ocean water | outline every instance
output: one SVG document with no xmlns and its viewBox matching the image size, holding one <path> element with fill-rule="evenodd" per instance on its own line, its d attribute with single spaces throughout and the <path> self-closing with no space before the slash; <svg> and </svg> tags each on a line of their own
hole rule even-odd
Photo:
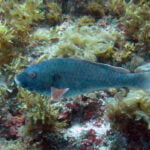
<svg viewBox="0 0 150 150">
<path fill-rule="evenodd" d="M 41 94 L 35 93 L 18 86 L 14 80 L 16 76 L 26 68 L 37 63 L 54 58 L 61 58 L 68 57 L 86 60 L 93 62 L 106 64 L 124 68 L 132 73 L 145 72 L 150 72 L 150 50 L 150 2 L 141 0 L 73 0 L 0 0 L 0 150 L 150 150 L 150 93 L 149 89 L 123 87 L 92 91 L 74 96 L 52 100 L 51 95 L 45 96 Z M 29 74 L 33 79 L 35 74 Z M 87 74 L 93 70 L 89 68 Z M 41 74 L 44 69 L 40 68 Z M 147 86 L 149 81 L 147 77 Z M 40 88 L 40 84 L 36 83 Z M 45 78 L 40 80 L 47 80 Z"/>
</svg>

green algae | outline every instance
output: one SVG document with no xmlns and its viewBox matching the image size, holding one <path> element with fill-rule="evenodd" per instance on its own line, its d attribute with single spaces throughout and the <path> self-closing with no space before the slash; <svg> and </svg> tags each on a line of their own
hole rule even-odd
<svg viewBox="0 0 150 150">
<path fill-rule="evenodd" d="M 14 1 L 11 0 L 9 1 L 2 0 L 0 8 L 1 12 L 0 30 L 0 34 L 2 38 L 0 40 L 0 51 L 1 55 L 0 56 L 1 60 L 0 65 L 11 62 L 12 59 L 16 57 L 20 52 L 20 50 L 18 50 L 18 47 L 23 47 L 27 45 L 29 38 L 29 33 L 33 30 L 31 26 L 36 24 L 36 22 L 42 19 L 43 19 L 43 12 L 40 11 L 41 3 L 43 1 L 39 0 L 37 1 L 33 0 L 31 1 L 27 0 L 23 2 L 20 2 L 16 0 Z M 24 50 L 23 48 L 22 52 Z"/>
<path fill-rule="evenodd" d="M 0 22 L 0 33 L 1 39 L 0 48 L 2 49 L 6 47 L 6 48 L 11 46 L 12 42 L 12 41 L 14 38 L 14 32 L 11 28 L 7 28 L 9 27 L 5 24 L 7 23 L 4 23 Z"/>
<path fill-rule="evenodd" d="M 17 97 L 18 99 L 22 104 L 21 107 L 20 105 L 22 111 L 24 112 L 26 117 L 28 121 L 22 129 L 22 133 L 24 136 L 28 136 L 26 135 L 33 137 L 33 140 L 39 136 L 44 138 L 47 134 L 54 133 L 60 133 L 62 130 L 66 125 L 66 124 L 64 121 L 62 122 L 58 120 L 59 116 L 59 112 L 58 109 L 55 108 L 49 104 L 48 99 L 38 94 L 32 94 L 31 92 L 25 91 L 21 87 Z"/>
<path fill-rule="evenodd" d="M 73 25 L 69 25 L 65 30 L 61 31 L 61 26 L 59 29 L 59 27 L 53 30 L 55 34 L 58 39 L 58 41 L 51 44 L 51 47 L 46 49 L 45 52 L 50 54 L 48 58 L 55 57 L 71 57 L 85 59 L 92 60 L 96 61 L 97 58 L 96 57 L 106 56 L 107 57 L 111 57 L 112 53 L 114 53 L 114 45 L 117 40 L 119 36 L 119 32 L 115 31 L 115 29 L 110 28 L 109 31 L 101 29 L 95 26 L 91 27 L 86 26 L 76 27 L 76 26 L 74 23 Z"/>
<path fill-rule="evenodd" d="M 1 6 L 4 11 L 3 15 L 6 23 L 13 31 L 15 36 L 14 41 L 15 42 L 17 42 L 17 46 L 19 44 L 26 44 L 27 41 L 28 43 L 28 34 L 33 30 L 31 26 L 32 25 L 34 25 L 39 21 L 43 19 L 44 19 L 44 13 L 40 11 L 42 2 L 43 1 L 39 0 L 38 1 L 32 0 L 31 1 L 27 0 L 22 2 L 20 2 L 16 0 L 17 1 L 3 1 L 2 5 Z"/>
<path fill-rule="evenodd" d="M 105 6 L 106 8 L 105 9 L 105 13 L 111 14 L 113 16 L 119 18 L 123 16 L 124 16 L 126 9 L 126 8 L 131 4 L 133 3 L 130 1 L 128 3 L 124 0 L 110 0 L 106 2 Z"/>
<path fill-rule="evenodd" d="M 77 24 L 79 27 L 84 26 L 90 26 L 94 25 L 95 21 L 96 20 L 92 17 L 88 16 L 84 16 L 82 17 L 77 20 Z"/>
<path fill-rule="evenodd" d="M 89 2 L 86 8 L 86 10 L 87 14 L 88 14 L 96 18 L 100 18 L 100 17 L 104 16 L 104 6 L 101 4 L 97 2 Z"/>
<path fill-rule="evenodd" d="M 149 2 L 145 3 L 144 4 L 140 3 L 137 5 L 133 4 L 126 8 L 125 16 L 121 18 L 125 26 L 125 33 L 128 39 L 137 41 L 142 42 L 150 42 L 150 35 L 149 31 L 150 25 L 150 11 Z"/>
<path fill-rule="evenodd" d="M 17 57 L 19 54 L 24 52 L 32 41 L 34 42 L 34 37 L 32 38 L 30 34 L 34 31 L 34 27 L 35 27 L 42 21 L 44 21 L 52 25 L 56 25 L 59 21 L 60 24 L 61 19 L 59 19 L 62 15 L 60 14 L 56 15 L 56 13 L 60 13 L 62 11 L 56 3 L 47 3 L 45 6 L 42 0 L 26 0 L 20 1 L 16 0 L 14 1 L 12 0 L 8 1 L 2 0 L 1 2 L 0 11 L 1 15 L 0 22 L 0 37 L 1 35 L 0 44 L 0 56 L 1 62 L 0 60 L 0 65 L 11 62 L 13 58 Z M 42 9 L 46 8 L 50 11 L 48 12 L 47 12 Z"/>
<path fill-rule="evenodd" d="M 60 23 L 63 19 L 62 10 L 60 6 L 56 3 L 52 2 L 48 2 L 46 5 L 46 11 L 47 9 L 46 15 L 46 19 L 48 24 L 52 25 L 56 25 Z"/>
<path fill-rule="evenodd" d="M 9 99 L 7 90 L 13 88 L 12 81 L 15 75 L 17 74 L 30 63 L 36 63 L 54 57 L 72 57 L 91 60 L 94 61 L 106 59 L 109 63 L 122 64 L 124 62 L 130 62 L 130 58 L 137 55 L 137 51 L 140 51 L 137 45 L 141 45 L 144 56 L 148 53 L 148 47 L 143 47 L 150 42 L 149 3 L 148 1 L 139 0 L 135 2 L 131 1 L 128 3 L 124 1 L 107 1 L 106 5 L 102 0 L 97 0 L 88 1 L 87 5 L 83 2 L 75 6 L 72 5 L 70 10 L 74 10 L 74 15 L 76 16 L 69 17 L 64 21 L 61 5 L 57 4 L 56 1 L 45 3 L 41 0 L 6 1 L 0 0 L 1 4 L 0 9 L 1 18 L 0 19 L 0 58 L 1 72 L 5 75 L 7 88 L 5 87 L 0 87 L 0 106 L 3 107 L 3 102 Z M 32 142 L 40 137 L 45 137 L 49 133 L 59 133 L 65 128 L 65 122 L 60 122 L 58 118 L 59 116 L 59 110 L 51 106 L 49 108 L 47 98 L 19 89 L 18 97 L 17 98 L 20 103 L 18 107 L 23 113 L 28 120 L 26 124 L 20 129 L 22 137 L 30 136 L 28 143 L 29 148 L 31 148 Z M 149 97 L 148 93 L 141 90 L 131 90 L 127 96 L 122 98 L 120 102 L 114 100 L 108 104 L 107 115 L 113 129 L 125 131 L 127 126 L 132 123 L 136 124 L 136 120 L 140 121 L 145 125 L 146 129 L 150 128 L 149 118 L 150 114 L 149 110 L 150 106 Z M 27 149 L 19 140 L 15 146 L 15 142 L 8 142 L 8 149 L 13 149 L 18 148 Z M 102 28 L 99 24 L 99 18 L 106 22 L 106 26 Z M 107 18 L 106 15 L 110 15 L 118 19 L 116 24 L 113 24 L 113 18 Z M 124 27 L 122 32 L 117 28 L 117 24 L 121 24 Z M 28 52 L 28 48 L 36 48 L 33 50 Z M 27 53 L 31 53 L 32 51 L 33 58 Z M 76 14 L 80 14 L 77 18 Z"/>
<path fill-rule="evenodd" d="M 15 55 L 15 51 L 14 53 L 11 49 L 13 45 L 13 40 L 15 36 L 14 37 L 14 32 L 12 28 L 10 28 L 5 24 L 7 23 L 0 22 L 0 38 L 1 36 L 0 43 L 0 58 L 1 62 L 0 60 L 0 65 L 4 63 L 7 63 L 11 60 L 7 59 L 6 58 L 6 57 L 10 57 L 11 59 L 11 56 Z"/>
<path fill-rule="evenodd" d="M 147 131 L 150 127 L 150 119 L 149 121 L 150 113 L 150 93 L 142 90 L 130 90 L 130 91 L 126 97 L 122 97 L 119 101 L 115 99 L 108 103 L 107 113 L 107 117 L 110 119 L 112 127 L 115 129 L 122 131 L 124 131 L 129 127 L 131 122 L 129 121 L 131 120 L 134 122 L 141 120 L 141 121 L 145 120 L 144 121 L 147 126 Z"/>
<path fill-rule="evenodd" d="M 106 111 L 106 115 L 110 123 L 111 128 L 113 133 L 115 133 L 115 140 L 111 143 L 112 147 L 114 147 L 114 145 L 117 145 L 117 147 L 123 147 L 122 143 L 124 140 L 124 146 L 128 148 L 133 147 L 137 148 L 138 150 L 139 146 L 141 148 L 145 147 L 146 149 L 149 147 L 150 125 L 150 92 L 141 90 L 137 90 L 133 89 L 135 90 L 130 90 L 128 94 L 125 96 L 120 96 L 119 99 L 114 98 L 108 103 Z M 119 139 L 118 140 L 118 135 L 119 133 L 122 138 L 121 142 L 119 137 Z"/>
<path fill-rule="evenodd" d="M 87 34 L 83 34 L 82 30 L 87 27 L 81 27 L 84 26 L 94 26 L 95 22 L 93 18 L 85 16 L 85 17 L 76 20 L 78 24 L 74 26 L 71 22 L 72 29 L 67 29 L 63 32 L 58 25 L 53 33 L 51 29 L 49 35 L 47 31 L 43 32 L 42 30 L 37 31 L 31 26 L 36 26 L 41 20 L 51 25 L 57 25 L 61 23 L 63 19 L 62 11 L 60 6 L 55 2 L 48 2 L 44 3 L 40 0 L 36 1 L 34 0 L 30 1 L 26 1 L 20 2 L 16 0 L 15 2 L 9 1 L 10 2 L 2 1 L 1 11 L 3 18 L 3 22 L 1 26 L 1 34 L 3 38 L 0 42 L 2 52 L 1 59 L 4 61 L 1 61 L 2 64 L 9 63 L 4 60 L 12 60 L 18 54 L 16 46 L 27 47 L 31 48 L 36 45 L 40 45 L 47 44 L 52 41 L 52 51 L 50 55 L 64 57 L 72 56 L 92 60 L 97 60 L 96 57 L 111 59 L 111 60 L 121 62 L 128 59 L 133 56 L 133 43 L 129 44 L 125 39 L 125 38 L 118 41 L 118 36 L 123 36 L 118 31 L 114 31 L 114 28 L 110 29 L 106 29 L 110 34 L 104 37 L 103 29 L 96 29 L 96 33 L 93 28 L 92 30 L 90 27 L 86 29 Z M 98 16 L 99 18 L 104 15 L 104 12 L 115 16 L 118 14 L 124 15 L 121 18 L 126 29 L 126 36 L 135 40 L 144 41 L 149 42 L 149 34 L 148 15 L 148 3 L 141 4 L 140 2 L 137 6 L 141 6 L 139 8 L 131 1 L 128 3 L 124 1 L 109 1 L 104 5 L 104 1 L 92 1 L 86 4 L 89 6 L 85 9 L 89 11 L 89 15 Z M 139 30 L 140 33 L 134 31 L 133 28 L 136 29 L 137 23 L 132 22 L 133 20 L 136 21 L 136 16 L 142 16 L 139 18 L 137 18 L 137 22 L 144 22 L 142 26 Z M 123 39 L 126 46 L 121 46 Z M 12 11 L 7 16 L 9 9 Z M 115 45 L 121 45 L 117 49 Z M 8 55 L 11 59 L 5 59 Z M 31 10 L 30 8 L 34 3 L 34 6 Z M 136 13 L 131 14 L 132 10 Z M 110 9 L 109 13 L 106 9 Z M 94 32 L 92 36 L 90 32 Z M 57 42 L 57 44 L 53 44 L 53 42 Z M 26 49 L 22 49 L 19 53 Z M 62 34 L 63 35 L 59 35 L 58 32 Z M 43 8 L 46 11 L 42 11 Z M 54 47 L 56 48 L 54 53 Z M 89 40 L 91 37 L 92 41 Z M 116 5 L 119 3 L 121 5 Z M 96 6 L 96 8 L 91 6 Z M 122 10 L 124 12 L 119 12 Z M 128 46 L 130 48 L 127 50 Z M 141 20 L 146 20 L 148 21 L 144 21 Z M 114 39 L 111 38 L 114 36 Z M 129 4 L 131 4 L 129 8 Z M 65 40 L 66 34 L 67 36 Z"/>
</svg>

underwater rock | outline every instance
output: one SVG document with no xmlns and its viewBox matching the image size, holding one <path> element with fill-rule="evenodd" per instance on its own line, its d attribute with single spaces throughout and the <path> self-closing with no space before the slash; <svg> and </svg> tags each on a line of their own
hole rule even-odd
<svg viewBox="0 0 150 150">
<path fill-rule="evenodd" d="M 150 0 L 55 0 L 0 0 L 0 137 L 0 150 L 74 150 L 78 149 L 83 150 L 146 150 L 150 150 L 150 95 L 148 91 L 124 89 L 125 93 L 120 95 L 120 88 L 116 88 L 103 91 L 96 91 L 85 96 L 61 99 L 60 101 L 50 102 L 47 97 L 44 97 L 37 94 L 33 94 L 17 87 L 13 83 L 14 77 L 30 64 L 35 64 L 47 59 L 58 57 L 70 57 L 101 62 L 117 66 L 124 66 L 132 72 L 137 72 L 150 71 L 150 63 L 142 65 L 150 60 L 150 8 Z M 107 109 L 106 104 L 107 98 L 111 99 Z M 106 110 L 109 120 L 104 117 Z"/>
</svg>

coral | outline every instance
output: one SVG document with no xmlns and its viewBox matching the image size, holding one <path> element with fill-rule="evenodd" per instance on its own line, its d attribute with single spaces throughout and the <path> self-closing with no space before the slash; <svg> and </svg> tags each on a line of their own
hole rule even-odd
<svg viewBox="0 0 150 150">
<path fill-rule="evenodd" d="M 145 92 L 142 90 L 130 90 L 130 91 L 126 97 L 123 97 L 119 100 L 115 100 L 115 99 L 108 103 L 107 112 L 107 116 L 109 119 L 111 123 L 111 126 L 113 130 L 121 132 L 127 139 L 129 142 L 129 147 L 134 145 L 136 142 L 137 146 L 137 147 L 144 148 L 147 144 L 147 147 L 149 142 L 150 136 L 150 119 L 149 121 L 150 113 L 150 96 L 149 92 Z"/>
</svg>

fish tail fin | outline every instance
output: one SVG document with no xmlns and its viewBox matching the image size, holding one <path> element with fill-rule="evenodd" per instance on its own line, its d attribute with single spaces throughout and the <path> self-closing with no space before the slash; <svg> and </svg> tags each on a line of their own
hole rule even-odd
<svg viewBox="0 0 150 150">
<path fill-rule="evenodd" d="M 128 75 L 133 78 L 131 79 L 133 80 L 129 80 L 132 81 L 130 83 L 131 87 L 140 88 L 146 89 L 150 89 L 150 72 L 144 72 L 140 73 L 132 73 Z"/>
</svg>

